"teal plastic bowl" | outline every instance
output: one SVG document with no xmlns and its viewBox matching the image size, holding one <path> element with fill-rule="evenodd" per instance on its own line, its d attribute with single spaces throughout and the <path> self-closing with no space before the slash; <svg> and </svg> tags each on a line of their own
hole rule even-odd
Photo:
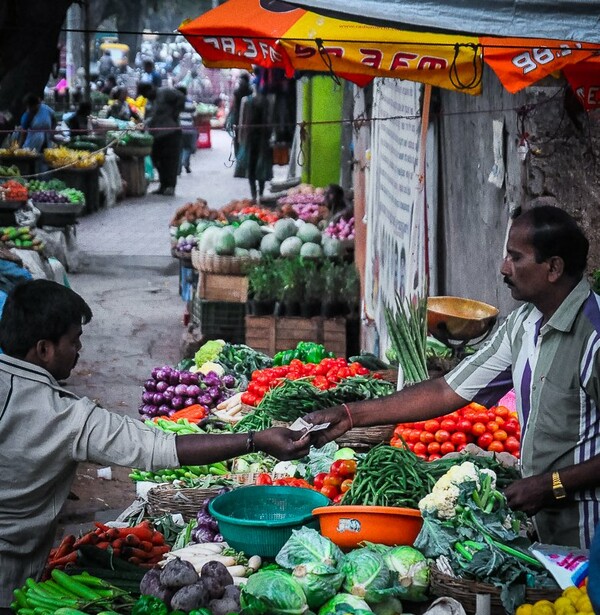
<svg viewBox="0 0 600 615">
<path fill-rule="evenodd" d="M 291 535 L 292 531 L 304 526 L 319 530 L 319 521 L 312 513 L 313 509 L 331 504 L 329 498 L 311 489 L 282 486 L 247 486 L 238 488 L 220 495 L 213 499 L 209 505 L 209 512 L 217 519 L 220 533 L 230 546 L 249 555 L 274 558 Z"/>
</svg>

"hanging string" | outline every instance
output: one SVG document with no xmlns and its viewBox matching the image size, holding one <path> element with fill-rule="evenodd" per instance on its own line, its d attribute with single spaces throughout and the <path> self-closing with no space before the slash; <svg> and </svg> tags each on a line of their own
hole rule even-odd
<svg viewBox="0 0 600 615">
<path fill-rule="evenodd" d="M 457 44 L 454 45 L 454 55 L 449 73 L 449 78 L 453 86 L 458 90 L 474 89 L 481 84 L 483 72 L 483 57 L 479 53 L 480 45 L 471 43 L 465 44 Z M 458 58 L 462 47 L 470 48 L 473 52 L 473 76 L 469 82 L 463 82 L 458 70 Z"/>
<path fill-rule="evenodd" d="M 328 53 L 323 44 L 323 40 L 317 37 L 315 40 L 319 54 L 327 69 L 329 73 L 329 75 L 336 84 L 341 86 L 341 81 L 334 71 L 332 62 L 331 58 Z"/>
</svg>

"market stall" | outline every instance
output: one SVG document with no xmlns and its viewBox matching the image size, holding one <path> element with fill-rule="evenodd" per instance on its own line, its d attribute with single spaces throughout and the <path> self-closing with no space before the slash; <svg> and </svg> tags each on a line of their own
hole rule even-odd
<svg viewBox="0 0 600 615">
<path fill-rule="evenodd" d="M 113 522 L 96 524 L 79 535 L 65 536 L 51 553 L 44 578 L 15 591 L 14 612 L 24 615 L 38 607 L 62 615 L 61 607 L 93 614 L 108 610 L 126 614 L 175 611 L 197 615 L 318 613 L 322 615 L 423 612 L 439 597 L 454 599 L 471 615 L 485 599 L 492 614 L 542 612 L 550 614 L 591 612 L 580 566 L 574 564 L 566 581 L 550 573 L 553 549 L 528 541 L 526 517 L 508 509 L 502 490 L 519 476 L 517 465 L 520 429 L 515 413 L 503 406 L 491 408 L 471 404 L 450 415 L 423 423 L 364 429 L 351 440 L 332 442 L 297 461 L 282 463 L 255 451 L 225 462 L 153 471 L 133 469 L 129 477 L 137 483 L 140 498 Z M 151 428 L 184 434 L 245 432 L 275 424 L 296 425 L 307 411 L 337 403 L 388 395 L 395 389 L 395 373 L 370 355 L 337 359 L 325 346 L 306 342 L 270 357 L 245 345 L 213 340 L 204 344 L 194 356 L 177 365 L 156 367 L 144 384 L 139 415 Z M 444 349 L 429 339 L 432 354 L 443 354 Z M 346 446 L 350 441 L 367 443 L 363 448 Z"/>
</svg>

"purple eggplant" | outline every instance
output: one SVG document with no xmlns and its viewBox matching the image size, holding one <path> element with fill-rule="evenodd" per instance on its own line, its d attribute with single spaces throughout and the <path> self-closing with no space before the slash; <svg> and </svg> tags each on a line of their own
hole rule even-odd
<svg viewBox="0 0 600 615">
<path fill-rule="evenodd" d="M 149 404 L 153 403 L 154 393 L 148 391 L 144 391 L 142 394 L 142 402 L 145 404 Z"/>
<path fill-rule="evenodd" d="M 187 390 L 186 393 L 188 397 L 198 397 L 202 392 L 199 386 L 191 384 L 187 386 Z"/>
<path fill-rule="evenodd" d="M 159 406 L 164 403 L 165 399 L 162 393 L 154 393 L 152 403 L 155 405 Z"/>
<path fill-rule="evenodd" d="M 156 391 L 156 387 L 157 383 L 154 379 L 150 379 L 144 382 L 144 389 L 147 391 L 152 392 Z"/>
<path fill-rule="evenodd" d="M 187 371 L 182 371 L 184 372 L 180 372 L 179 378 L 179 382 L 184 385 L 188 385 L 192 384 L 191 379 L 192 374 L 191 373 Z"/>
<path fill-rule="evenodd" d="M 187 394 L 187 385 L 183 384 L 179 384 L 175 386 L 175 394 L 179 396 L 186 396 Z"/>
<path fill-rule="evenodd" d="M 169 386 L 167 382 L 163 380 L 159 380 L 155 385 L 155 390 L 160 393 L 164 392 L 168 387 Z"/>
<path fill-rule="evenodd" d="M 184 404 L 184 400 L 182 396 L 176 395 L 170 400 L 171 407 L 178 410 L 182 408 Z"/>
<path fill-rule="evenodd" d="M 183 403 L 184 407 L 186 407 L 197 404 L 197 399 L 194 397 L 185 397 Z"/>
<path fill-rule="evenodd" d="M 222 381 L 223 385 L 228 388 L 233 388 L 235 385 L 235 378 L 232 374 L 228 374 L 223 376 Z"/>
</svg>

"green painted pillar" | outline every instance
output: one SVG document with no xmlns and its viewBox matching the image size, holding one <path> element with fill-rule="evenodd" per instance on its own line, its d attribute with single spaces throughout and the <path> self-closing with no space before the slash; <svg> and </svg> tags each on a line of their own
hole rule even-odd
<svg viewBox="0 0 600 615">
<path fill-rule="evenodd" d="M 308 77 L 304 88 L 303 107 L 303 118 L 307 123 L 308 142 L 303 145 L 304 155 L 304 165 L 302 169 L 302 181 L 318 187 L 324 187 L 331 183 L 339 183 L 340 177 L 342 126 L 338 121 L 342 119 L 343 101 L 343 86 L 335 83 L 332 78 L 327 75 Z M 320 121 L 326 122 L 333 121 L 338 123 L 324 124 L 310 124 Z"/>
</svg>

